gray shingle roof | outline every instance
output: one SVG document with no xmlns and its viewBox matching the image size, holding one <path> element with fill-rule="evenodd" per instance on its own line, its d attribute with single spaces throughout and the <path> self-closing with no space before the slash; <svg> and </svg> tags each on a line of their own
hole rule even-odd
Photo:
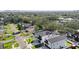
<svg viewBox="0 0 79 59">
<path fill-rule="evenodd" d="M 59 36 L 54 38 L 49 39 L 48 41 L 51 43 L 57 42 L 62 40 L 66 40 L 67 39 L 66 35 L 61 35 L 63 36 Z"/>
<path fill-rule="evenodd" d="M 24 24 L 25 27 L 30 27 L 32 25 L 30 24 Z"/>
<path fill-rule="evenodd" d="M 35 35 L 40 36 L 38 35 L 42 36 L 46 35 L 46 32 L 52 33 L 49 31 L 38 31 L 40 32 L 36 32 Z"/>
</svg>

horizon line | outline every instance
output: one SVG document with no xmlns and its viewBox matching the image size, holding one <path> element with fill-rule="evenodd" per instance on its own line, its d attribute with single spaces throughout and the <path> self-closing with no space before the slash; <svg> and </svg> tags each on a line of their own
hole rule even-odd
<svg viewBox="0 0 79 59">
<path fill-rule="evenodd" d="M 79 11 L 79 10 L 0 10 L 1 11 Z"/>
</svg>

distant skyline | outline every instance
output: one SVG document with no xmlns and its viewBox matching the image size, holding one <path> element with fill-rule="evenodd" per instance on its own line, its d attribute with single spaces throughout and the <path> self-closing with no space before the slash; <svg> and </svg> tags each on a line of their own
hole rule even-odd
<svg viewBox="0 0 79 59">
<path fill-rule="evenodd" d="M 79 0 L 0 0 L 0 10 L 20 10 L 33 11 L 68 11 L 79 10 Z"/>
</svg>

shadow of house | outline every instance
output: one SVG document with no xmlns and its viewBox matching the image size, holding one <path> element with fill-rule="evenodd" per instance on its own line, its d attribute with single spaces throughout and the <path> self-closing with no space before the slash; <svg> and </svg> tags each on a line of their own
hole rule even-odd
<svg viewBox="0 0 79 59">
<path fill-rule="evenodd" d="M 79 32 L 75 34 L 74 35 L 74 40 L 78 42 L 79 42 Z"/>
<path fill-rule="evenodd" d="M 40 42 L 40 40 L 34 40 L 32 43 L 33 46 L 34 44 L 35 48 L 42 49 L 50 49 L 50 47 L 48 47 L 48 46 L 43 44 L 43 43 Z"/>
</svg>

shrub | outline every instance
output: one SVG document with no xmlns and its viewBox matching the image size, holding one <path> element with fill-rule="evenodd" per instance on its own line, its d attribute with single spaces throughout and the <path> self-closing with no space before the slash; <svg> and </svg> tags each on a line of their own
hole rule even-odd
<svg viewBox="0 0 79 59">
<path fill-rule="evenodd" d="M 19 45 L 20 44 L 16 43 L 15 42 L 14 47 L 18 47 Z"/>
</svg>

